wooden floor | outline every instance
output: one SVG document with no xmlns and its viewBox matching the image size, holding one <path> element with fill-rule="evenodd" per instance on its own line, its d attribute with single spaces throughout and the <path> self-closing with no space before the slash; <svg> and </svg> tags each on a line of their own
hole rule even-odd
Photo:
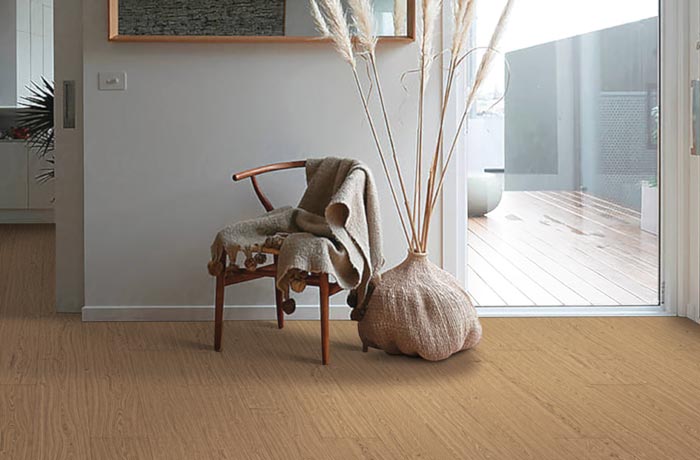
<svg viewBox="0 0 700 460">
<path fill-rule="evenodd" d="M 363 355 L 354 322 L 332 322 L 331 366 L 319 366 L 319 324 L 289 321 L 285 330 L 277 330 L 273 322 L 227 322 L 223 353 L 211 351 L 213 325 L 204 323 L 81 323 L 79 316 L 53 314 L 53 230 L 47 226 L 0 227 L 0 459 L 314 459 L 636 459 L 696 459 L 700 457 L 700 325 L 676 318 L 484 319 L 484 340 L 477 348 L 437 364 L 373 351 Z"/>
<path fill-rule="evenodd" d="M 470 292 L 476 303 L 483 306 L 519 306 L 658 305 L 658 249 L 657 236 L 640 230 L 640 213 L 579 192 L 505 192 L 501 204 L 485 217 L 469 219 L 468 281 Z"/>
</svg>

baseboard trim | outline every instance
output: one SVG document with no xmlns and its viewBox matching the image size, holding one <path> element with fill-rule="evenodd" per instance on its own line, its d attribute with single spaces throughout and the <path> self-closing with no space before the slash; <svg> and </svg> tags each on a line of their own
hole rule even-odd
<svg viewBox="0 0 700 460">
<path fill-rule="evenodd" d="M 54 223 L 54 209 L 33 209 L 29 210 L 25 209 L 0 209 L 0 224 L 50 224 Z"/>
<path fill-rule="evenodd" d="M 651 316 L 677 316 L 668 312 L 661 307 L 657 306 L 612 306 L 608 307 L 592 306 L 556 306 L 552 307 L 476 307 L 480 317 L 628 317 Z"/>
<path fill-rule="evenodd" d="M 87 322 L 141 322 L 214 321 L 214 310 L 212 306 L 84 306 L 82 310 L 82 321 Z M 224 319 L 229 320 L 276 320 L 276 307 L 271 305 L 264 306 L 226 306 L 224 310 Z M 293 315 L 285 316 L 290 320 L 316 320 L 320 319 L 319 305 L 302 305 L 297 307 Z M 330 305 L 330 320 L 347 320 L 350 316 L 350 307 L 341 305 Z"/>
<path fill-rule="evenodd" d="M 206 321 L 214 321 L 214 311 L 212 306 L 84 306 L 82 310 L 82 320 L 86 322 L 115 322 Z M 675 316 L 661 308 L 652 306 L 648 307 L 638 307 L 478 307 L 478 312 L 480 317 L 592 317 Z M 274 320 L 276 316 L 276 308 L 270 304 L 260 306 L 225 306 L 224 316 L 226 320 Z M 285 317 L 290 320 L 319 320 L 319 307 L 315 305 L 302 305 L 297 307 L 295 314 Z M 348 320 L 350 316 L 350 308 L 343 305 L 330 305 L 330 316 L 331 320 Z"/>
</svg>

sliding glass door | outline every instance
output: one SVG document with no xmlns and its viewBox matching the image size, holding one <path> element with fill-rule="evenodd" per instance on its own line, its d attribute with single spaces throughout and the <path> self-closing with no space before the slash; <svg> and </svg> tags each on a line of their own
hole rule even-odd
<svg viewBox="0 0 700 460">
<path fill-rule="evenodd" d="M 516 3 L 502 48 L 505 59 L 496 68 L 470 115 L 468 135 L 468 290 L 479 306 L 626 306 L 659 304 L 659 188 L 658 184 L 659 144 L 659 6 L 657 0 L 532 0 Z M 502 1 L 480 2 L 473 36 L 476 46 L 485 46 L 502 7 Z"/>
</svg>

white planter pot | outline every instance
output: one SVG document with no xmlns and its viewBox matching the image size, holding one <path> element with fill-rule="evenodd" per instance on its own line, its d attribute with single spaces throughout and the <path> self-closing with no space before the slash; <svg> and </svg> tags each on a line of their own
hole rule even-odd
<svg viewBox="0 0 700 460">
<path fill-rule="evenodd" d="M 652 187 L 647 183 L 643 181 L 641 188 L 641 230 L 657 235 L 658 235 L 659 213 L 659 195 L 657 187 Z"/>
<path fill-rule="evenodd" d="M 481 217 L 495 209 L 501 201 L 504 187 L 503 173 L 488 173 L 486 174 L 476 175 L 468 177 L 468 213 L 469 217 Z"/>
</svg>

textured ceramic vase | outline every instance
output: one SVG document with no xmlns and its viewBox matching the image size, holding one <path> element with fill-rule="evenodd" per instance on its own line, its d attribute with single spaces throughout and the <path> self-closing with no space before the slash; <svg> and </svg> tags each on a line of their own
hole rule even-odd
<svg viewBox="0 0 700 460">
<path fill-rule="evenodd" d="M 482 330 L 477 313 L 467 294 L 454 277 L 431 262 L 425 254 L 409 253 L 408 257 L 398 266 L 382 274 L 380 281 L 375 284 L 364 308 L 362 318 L 357 325 L 363 346 L 381 349 L 390 354 L 416 355 L 431 361 L 443 360 L 458 352 L 475 346 L 481 338 Z"/>
</svg>

